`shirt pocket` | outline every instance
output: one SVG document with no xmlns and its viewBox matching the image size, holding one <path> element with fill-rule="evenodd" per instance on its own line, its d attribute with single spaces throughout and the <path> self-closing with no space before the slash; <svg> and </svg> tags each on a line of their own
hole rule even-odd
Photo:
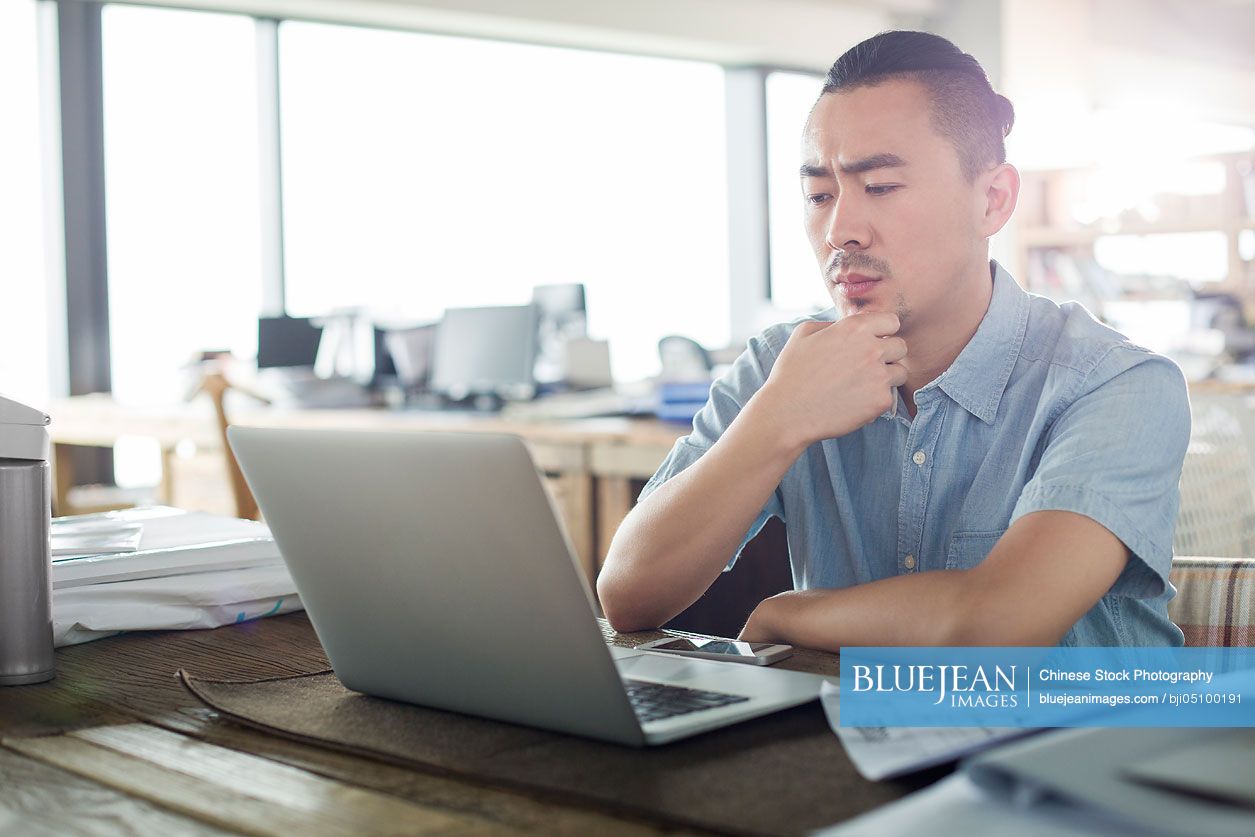
<svg viewBox="0 0 1255 837">
<path fill-rule="evenodd" d="M 982 562 L 1005 532 L 1006 529 L 991 531 L 977 531 L 957 532 L 951 537 L 946 556 L 945 569 L 968 569 Z"/>
</svg>

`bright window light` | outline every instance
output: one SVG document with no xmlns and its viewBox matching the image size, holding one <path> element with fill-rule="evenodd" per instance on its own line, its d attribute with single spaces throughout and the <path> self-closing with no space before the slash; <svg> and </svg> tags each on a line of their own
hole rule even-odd
<svg viewBox="0 0 1255 837">
<path fill-rule="evenodd" d="M 1014 100 L 1017 114 L 1016 126 L 1007 141 L 1009 154 L 1015 164 L 1027 170 L 1090 166 L 1138 171 L 1144 179 L 1158 178 L 1165 165 L 1202 156 L 1247 150 L 1255 146 L 1255 130 L 1248 126 L 1217 123 L 1192 116 L 1173 103 L 1150 106 L 1107 108 L 1091 111 L 1083 99 L 1073 96 L 1038 96 Z"/>
<path fill-rule="evenodd" d="M 1100 266 L 1116 274 L 1128 276 L 1159 276 L 1184 280 L 1196 285 L 1224 280 L 1228 271 L 1228 239 L 1223 231 L 1145 235 L 1116 235 L 1099 237 L 1094 244 L 1094 257 Z"/>
<path fill-rule="evenodd" d="M 1084 181 L 1071 210 L 1072 219 L 1087 226 L 1103 219 L 1127 218 L 1131 212 L 1134 220 L 1150 223 L 1160 221 L 1163 215 L 1158 196 L 1216 196 L 1224 192 L 1226 180 L 1225 165 L 1219 161 L 1196 160 L 1192 161 L 1164 161 L 1149 167 L 1143 164 L 1110 164 L 1094 170 Z"/>
<path fill-rule="evenodd" d="M 113 394 L 120 402 L 165 403 L 181 400 L 192 381 L 185 364 L 201 349 L 226 349 L 245 357 L 255 354 L 261 278 L 255 36 L 253 19 L 244 16 L 105 5 L 102 18 L 109 293 Z"/>
<path fill-rule="evenodd" d="M 832 303 L 825 289 L 822 276 L 805 233 L 803 206 L 799 177 L 801 135 L 808 115 L 822 88 L 822 76 L 774 71 L 766 79 L 771 301 L 775 306 L 789 312 L 802 312 L 830 307 Z"/>
<path fill-rule="evenodd" d="M 1152 299 L 1148 300 L 1110 300 L 1105 302 L 1102 309 L 1105 321 L 1134 343 L 1157 352 L 1175 356 L 1189 338 L 1191 327 L 1191 302 L 1187 299 Z"/>
<path fill-rule="evenodd" d="M 658 338 L 682 333 L 714 347 L 729 340 L 723 72 L 717 65 L 341 26 L 286 22 L 280 27 L 285 243 L 288 310 L 304 317 L 352 306 L 393 321 L 435 321 L 446 307 L 525 303 L 537 283 L 582 282 L 587 288 L 590 334 L 610 340 L 614 374 L 622 381 L 656 373 Z"/>
<path fill-rule="evenodd" d="M 1255 261 L 1255 230 L 1251 229 L 1244 229 L 1239 232 L 1238 239 L 1238 255 L 1241 261 L 1246 262 L 1250 262 Z"/>
<path fill-rule="evenodd" d="M 1090 128 L 1093 151 L 1099 163 L 1129 165 L 1135 162 L 1156 166 L 1166 160 L 1183 160 L 1199 156 L 1247 150 L 1255 146 L 1255 128 L 1223 124 L 1192 118 L 1173 107 L 1165 105 L 1157 108 L 1140 108 L 1102 109 L 1092 115 Z"/>
<path fill-rule="evenodd" d="M 0 131 L 0 295 L 6 318 L 0 330 L 0 393 L 36 406 L 43 406 L 49 395 L 47 308 L 48 279 L 44 262 L 42 215 L 39 90 L 37 44 L 37 6 L 33 0 L 0 3 L 0 110 L 5 128 Z"/>
</svg>

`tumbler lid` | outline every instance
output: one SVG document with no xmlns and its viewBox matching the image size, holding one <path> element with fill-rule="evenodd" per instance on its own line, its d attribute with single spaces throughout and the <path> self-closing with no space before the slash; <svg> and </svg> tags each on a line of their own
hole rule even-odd
<svg viewBox="0 0 1255 837">
<path fill-rule="evenodd" d="M 0 458 L 34 460 L 47 460 L 49 456 L 49 437 L 46 427 L 51 420 L 47 414 L 0 395 Z"/>
</svg>

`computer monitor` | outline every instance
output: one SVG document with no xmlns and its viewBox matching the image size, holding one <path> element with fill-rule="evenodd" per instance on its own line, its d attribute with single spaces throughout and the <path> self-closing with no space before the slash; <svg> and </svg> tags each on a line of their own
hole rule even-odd
<svg viewBox="0 0 1255 837">
<path fill-rule="evenodd" d="M 377 371 L 382 368 L 383 374 L 395 375 L 399 384 L 407 391 L 418 392 L 427 389 L 431 371 L 432 352 L 438 327 L 435 323 L 410 328 L 377 330 L 376 337 L 382 340 L 383 354 L 387 359 L 381 366 L 377 360 Z M 377 353 L 381 350 L 377 342 Z"/>
<path fill-rule="evenodd" d="M 559 333 L 570 333 L 574 330 L 576 337 L 584 334 L 586 311 L 585 288 L 582 283 L 566 283 L 564 284 L 538 285 L 533 289 L 533 302 L 538 307 L 542 333 L 548 328 Z"/>
<path fill-rule="evenodd" d="M 387 339 L 388 331 L 376 325 L 373 327 L 374 357 L 374 377 L 376 384 L 380 379 L 399 376 L 394 357 L 387 346 Z"/>
<path fill-rule="evenodd" d="M 434 349 L 431 389 L 455 399 L 461 399 L 474 395 L 492 395 L 508 400 L 523 400 L 533 397 L 535 390 L 534 369 L 537 346 L 537 309 L 535 305 L 448 309 L 437 330 Z"/>
<path fill-rule="evenodd" d="M 566 367 L 569 354 L 569 342 L 586 337 L 587 332 L 584 284 L 579 283 L 537 285 L 533 292 L 533 303 L 538 307 L 538 354 L 535 372 L 538 386 L 542 390 L 563 388 L 572 384 Z"/>
<path fill-rule="evenodd" d="M 313 324 L 310 319 L 282 316 L 258 318 L 258 341 L 257 368 L 292 367 L 314 367 L 323 328 Z"/>
</svg>

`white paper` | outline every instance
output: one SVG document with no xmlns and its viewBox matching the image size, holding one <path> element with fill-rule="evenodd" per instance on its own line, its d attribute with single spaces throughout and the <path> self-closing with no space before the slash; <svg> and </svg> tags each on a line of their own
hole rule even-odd
<svg viewBox="0 0 1255 837">
<path fill-rule="evenodd" d="M 120 526 L 139 525 L 144 528 L 139 549 L 145 550 L 164 549 L 207 542 L 267 537 L 271 534 L 264 523 L 220 515 L 187 511 L 167 506 L 149 506 L 102 513 L 54 518 L 52 524 L 54 532 L 66 527 Z"/>
<path fill-rule="evenodd" d="M 220 542 L 160 550 L 145 550 L 119 555 L 96 555 L 54 563 L 52 569 L 52 586 L 54 590 L 107 583 L 265 566 L 282 566 L 282 558 L 273 540 L 268 537 L 259 539 Z"/>
<path fill-rule="evenodd" d="M 190 513 L 168 507 L 149 507 L 102 514 L 55 519 L 53 532 L 62 530 L 99 531 L 109 527 L 142 527 L 138 550 L 116 554 L 90 553 L 86 555 L 54 558 L 52 566 L 52 585 L 55 590 L 88 584 L 280 564 L 281 556 L 268 528 L 262 523 L 206 513 Z"/>
<path fill-rule="evenodd" d="M 200 629 L 241 622 L 261 617 L 292 612 L 303 608 L 286 566 L 278 565 L 97 584 L 53 591 L 52 605 L 54 644 L 59 647 L 137 630 Z"/>
<path fill-rule="evenodd" d="M 71 519 L 55 522 L 51 528 L 51 554 L 54 559 L 64 560 L 75 557 L 134 552 L 139 548 L 142 539 L 143 525 L 137 522 L 131 523 L 112 521 L 89 520 L 77 521 Z"/>
<path fill-rule="evenodd" d="M 821 688 L 821 702 L 830 726 L 840 740 L 854 765 L 861 775 L 873 781 L 889 778 L 951 761 L 988 748 L 998 743 L 1035 733 L 1035 729 L 968 727 L 949 728 L 935 727 L 841 727 L 839 721 L 840 687 L 826 681 Z"/>
<path fill-rule="evenodd" d="M 217 515 L 185 512 L 171 507 L 151 507 L 55 519 L 54 527 L 89 530 L 101 527 L 142 526 L 140 550 L 122 555 L 95 555 L 52 562 L 52 605 L 54 644 L 61 647 L 130 631 L 209 628 L 302 609 L 296 589 L 265 524 Z"/>
</svg>

